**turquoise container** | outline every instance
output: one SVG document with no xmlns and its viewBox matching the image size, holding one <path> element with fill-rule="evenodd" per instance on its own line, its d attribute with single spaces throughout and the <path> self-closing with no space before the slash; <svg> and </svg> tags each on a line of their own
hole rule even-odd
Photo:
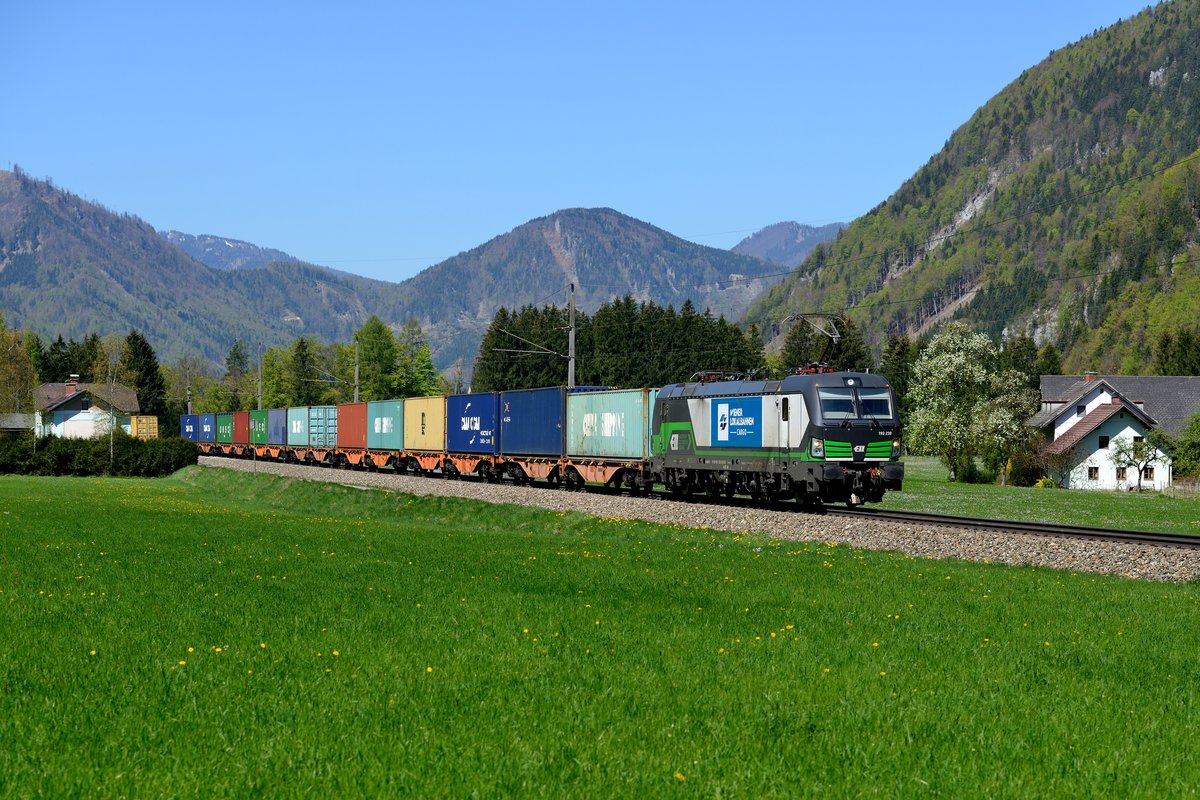
<svg viewBox="0 0 1200 800">
<path fill-rule="evenodd" d="M 658 389 L 637 389 L 569 393 L 566 400 L 567 414 L 567 456 L 573 458 L 637 461 L 649 458 L 650 418 Z"/>
<path fill-rule="evenodd" d="M 308 425 L 309 421 L 309 407 L 289 407 L 287 411 L 287 427 L 286 442 L 289 447 L 309 447 Z"/>
<path fill-rule="evenodd" d="M 382 450 L 399 451 L 403 449 L 403 400 L 385 400 L 367 402 L 367 447 L 372 450 Z"/>
<path fill-rule="evenodd" d="M 309 407 L 309 446 L 320 448 L 337 448 L 337 432 L 338 410 L 337 406 L 331 405 L 329 406 L 315 406 Z"/>
</svg>

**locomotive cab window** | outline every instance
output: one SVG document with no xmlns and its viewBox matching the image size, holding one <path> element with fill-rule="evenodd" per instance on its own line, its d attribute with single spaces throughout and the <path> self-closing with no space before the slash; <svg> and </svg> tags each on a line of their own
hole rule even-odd
<svg viewBox="0 0 1200 800">
<path fill-rule="evenodd" d="M 819 388 L 818 393 L 822 417 L 825 421 L 854 419 L 856 416 L 853 397 L 853 390 L 849 388 Z"/>
<path fill-rule="evenodd" d="M 784 422 L 789 420 L 789 398 L 783 397 L 781 405 L 781 418 Z"/>
<path fill-rule="evenodd" d="M 892 406 L 889 391 L 885 388 L 863 388 L 858 391 L 862 417 L 866 419 L 892 419 Z"/>
</svg>

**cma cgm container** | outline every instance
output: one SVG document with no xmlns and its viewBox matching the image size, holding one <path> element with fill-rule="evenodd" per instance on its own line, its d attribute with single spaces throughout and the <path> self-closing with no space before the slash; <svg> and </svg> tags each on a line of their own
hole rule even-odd
<svg viewBox="0 0 1200 800">
<path fill-rule="evenodd" d="M 233 414 L 229 413 L 216 414 L 216 443 L 229 444 L 233 442 L 234 427 Z"/>
<path fill-rule="evenodd" d="M 267 410 L 267 444 L 272 445 L 287 445 L 287 413 L 286 409 L 281 408 Z"/>
<path fill-rule="evenodd" d="M 499 394 L 494 392 L 452 395 L 446 397 L 446 449 L 452 453 L 487 454 L 493 455 L 499 452 Z"/>
<path fill-rule="evenodd" d="M 566 398 L 567 420 L 566 452 L 570 456 L 599 459 L 642 460 L 649 458 L 650 418 L 658 389 L 639 389 L 569 393 Z"/>
<path fill-rule="evenodd" d="M 411 451 L 441 452 L 445 450 L 446 420 L 446 398 L 443 396 L 429 397 L 409 398 L 404 401 L 403 418 L 403 434 L 404 450 Z"/>
<path fill-rule="evenodd" d="M 336 444 L 339 449 L 365 449 L 367 445 L 367 405 L 364 401 L 358 403 L 340 404 L 337 408 Z"/>
<path fill-rule="evenodd" d="M 535 389 L 500 392 L 500 452 L 506 455 L 562 456 L 564 441 L 563 421 L 566 391 L 562 386 Z"/>
<path fill-rule="evenodd" d="M 310 406 L 309 410 L 308 430 L 309 436 L 309 446 L 316 448 L 335 448 L 337 444 L 338 406 Z"/>
<path fill-rule="evenodd" d="M 253 410 L 249 412 L 249 443 L 252 445 L 264 445 L 268 444 L 268 410 Z"/>
<path fill-rule="evenodd" d="M 206 443 L 216 443 L 216 415 L 211 413 L 198 415 L 199 426 L 198 441 Z"/>
<path fill-rule="evenodd" d="M 289 407 L 287 411 L 287 424 L 286 445 L 293 447 L 309 447 L 308 425 L 309 421 L 309 407 Z"/>
<path fill-rule="evenodd" d="M 233 414 L 233 444 L 249 445 L 249 411 L 235 411 Z"/>
<path fill-rule="evenodd" d="M 180 436 L 188 441 L 199 442 L 199 415 L 190 414 L 188 415 L 182 415 L 180 419 Z"/>
<path fill-rule="evenodd" d="M 367 445 L 369 449 L 399 451 L 404 448 L 403 435 L 403 400 L 386 400 L 367 402 Z"/>
</svg>

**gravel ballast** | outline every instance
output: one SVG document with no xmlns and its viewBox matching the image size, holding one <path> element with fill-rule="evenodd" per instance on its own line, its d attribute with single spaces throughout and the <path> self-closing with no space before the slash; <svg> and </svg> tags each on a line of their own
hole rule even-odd
<svg viewBox="0 0 1200 800">
<path fill-rule="evenodd" d="M 577 512 L 600 517 L 618 517 L 744 533 L 759 532 L 782 539 L 838 543 L 864 549 L 894 551 L 921 558 L 955 558 L 983 562 L 1038 566 L 1079 572 L 1106 573 L 1144 580 L 1182 582 L 1200 579 L 1200 550 L 956 529 L 882 521 L 866 521 L 793 512 L 679 502 L 665 499 L 628 497 L 479 482 L 327 468 L 270 462 L 201 456 L 200 466 L 266 473 L 305 480 L 328 481 L 419 495 L 452 496 L 482 501 Z"/>
</svg>

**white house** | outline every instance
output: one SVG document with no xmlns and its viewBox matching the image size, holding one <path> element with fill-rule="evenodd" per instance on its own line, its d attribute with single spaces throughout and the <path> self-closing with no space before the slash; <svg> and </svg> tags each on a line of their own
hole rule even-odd
<svg viewBox="0 0 1200 800">
<path fill-rule="evenodd" d="M 1138 487 L 1138 467 L 1113 460 L 1119 440 L 1144 440 L 1151 429 L 1160 428 L 1167 434 L 1177 434 L 1191 415 L 1200 407 L 1200 377 L 1104 376 L 1088 373 L 1081 376 L 1041 376 L 1041 411 L 1027 423 L 1046 434 L 1048 455 L 1061 459 L 1061 467 L 1054 476 L 1064 487 L 1103 490 L 1124 490 Z M 1152 461 L 1141 468 L 1142 489 L 1161 490 L 1172 483 L 1172 466 L 1168 454 L 1156 450 Z"/>
<path fill-rule="evenodd" d="M 125 386 L 100 383 L 79 383 L 76 375 L 66 382 L 43 384 L 36 390 L 34 424 L 38 436 L 52 435 L 64 438 L 88 438 L 107 433 L 110 425 L 117 425 L 130 433 L 130 416 L 140 410 L 135 390 Z"/>
</svg>

